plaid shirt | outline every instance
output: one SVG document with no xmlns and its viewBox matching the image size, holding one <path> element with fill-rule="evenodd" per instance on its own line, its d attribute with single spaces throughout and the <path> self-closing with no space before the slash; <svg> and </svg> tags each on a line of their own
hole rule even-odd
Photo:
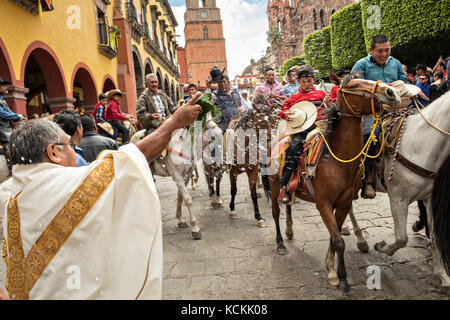
<svg viewBox="0 0 450 320">
<path fill-rule="evenodd" d="M 285 96 L 285 92 L 283 86 L 275 80 L 273 87 L 270 87 L 266 82 L 263 84 L 257 87 L 256 92 L 255 90 L 256 95 L 260 94 L 261 95 L 265 95 L 271 93 L 281 96 Z M 267 101 L 269 105 L 275 104 L 276 103 L 280 101 L 274 98 L 271 98 L 267 100 Z"/>
</svg>

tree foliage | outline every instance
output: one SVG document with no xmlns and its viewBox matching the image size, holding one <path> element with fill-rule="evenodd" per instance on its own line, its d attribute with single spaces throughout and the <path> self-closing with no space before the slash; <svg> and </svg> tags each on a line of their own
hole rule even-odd
<svg viewBox="0 0 450 320">
<path fill-rule="evenodd" d="M 279 77 L 281 80 L 283 76 L 284 77 L 288 70 L 294 66 L 298 66 L 305 65 L 306 63 L 305 58 L 302 54 L 302 56 L 296 56 L 291 58 L 284 61 L 279 70 Z"/>
<path fill-rule="evenodd" d="M 327 77 L 330 69 L 332 69 L 331 39 L 331 27 L 326 27 L 322 29 L 317 31 L 316 31 L 309 35 L 304 39 L 304 55 L 306 59 L 307 63 L 319 71 L 318 77 L 321 78 Z"/>
<path fill-rule="evenodd" d="M 365 46 L 365 40 L 362 26 L 361 3 L 354 3 L 335 13 L 330 19 L 331 33 L 331 43 L 332 65 L 333 69 L 339 69 L 343 68 L 347 69 L 351 68 L 356 61 L 367 55 L 367 52 Z"/>
</svg>

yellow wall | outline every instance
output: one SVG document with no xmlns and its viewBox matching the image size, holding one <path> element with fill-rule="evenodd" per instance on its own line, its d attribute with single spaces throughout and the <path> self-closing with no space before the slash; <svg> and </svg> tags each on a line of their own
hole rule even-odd
<svg viewBox="0 0 450 320">
<path fill-rule="evenodd" d="M 180 86 L 180 83 L 178 78 L 172 76 L 165 66 L 158 63 L 158 61 L 145 51 L 143 39 L 142 38 L 139 45 L 135 40 L 132 40 L 132 45 L 136 46 L 139 52 L 142 62 L 143 66 L 142 67 L 145 73 L 145 62 L 148 57 L 151 62 L 155 74 L 158 68 L 158 66 L 162 73 L 162 81 L 166 76 L 169 80 L 169 88 L 171 89 L 172 80 L 174 84 L 175 94 L 176 97 L 176 90 L 178 90 Z M 157 5 L 160 12 L 164 12 L 163 8 L 159 1 L 155 0 L 150 0 L 147 10 L 147 21 L 152 27 L 152 17 L 150 7 L 152 5 Z M 170 20 L 165 15 L 161 15 L 158 19 L 160 20 L 163 19 L 167 22 L 168 28 L 166 28 L 166 32 L 171 32 L 175 36 L 175 29 Z M 161 31 L 159 21 L 156 26 L 155 34 L 160 38 Z M 141 9 L 139 5 L 139 1 L 135 2 L 135 6 L 141 15 Z M 175 58 L 175 63 L 177 63 L 177 56 L 176 49 L 175 47 L 172 53 Z M 123 12 L 126 17 L 126 6 L 124 0 L 123 5 Z M 166 48 L 169 48 L 167 36 L 164 44 Z M 181 99 L 181 92 L 180 97 Z"/>
<path fill-rule="evenodd" d="M 44 12 L 42 20 L 9 1 L 3 0 L 0 3 L 0 37 L 4 43 L 12 63 L 16 79 L 20 82 L 22 60 L 26 49 L 31 43 L 37 40 L 44 42 L 54 51 L 62 67 L 66 83 L 68 95 L 72 96 L 72 74 L 77 63 L 82 62 L 88 66 L 92 73 L 98 93 L 102 90 L 102 82 L 105 75 L 109 74 L 117 85 L 117 58 L 109 59 L 98 51 L 98 40 L 94 4 L 92 0 L 75 1 L 71 0 L 61 0 L 53 1 L 55 10 L 50 12 Z M 74 13 L 67 13 L 68 7 L 73 6 L 80 8 L 80 29 L 69 29 L 67 25 Z M 107 10 L 108 22 L 112 25 L 113 5 L 108 5 Z"/>
</svg>

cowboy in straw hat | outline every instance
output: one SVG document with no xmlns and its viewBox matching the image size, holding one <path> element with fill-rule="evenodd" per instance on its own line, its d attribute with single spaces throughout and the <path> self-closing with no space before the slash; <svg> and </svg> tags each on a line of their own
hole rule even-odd
<svg viewBox="0 0 450 320">
<path fill-rule="evenodd" d="M 129 131 L 127 127 L 120 122 L 129 119 L 133 117 L 120 111 L 120 105 L 121 97 L 127 93 L 122 92 L 118 89 L 114 89 L 107 92 L 107 98 L 109 102 L 106 110 L 105 119 L 122 134 L 122 144 L 124 145 L 129 142 Z"/>
<path fill-rule="evenodd" d="M 291 134 L 291 142 L 285 153 L 286 154 L 285 163 L 282 171 L 280 196 L 282 204 L 288 204 L 290 200 L 289 192 L 286 190 L 292 175 L 299 162 L 299 159 L 303 151 L 303 142 L 309 132 L 313 130 L 313 123 L 324 118 L 319 113 L 322 109 L 322 104 L 329 104 L 329 98 L 325 92 L 321 90 L 317 90 L 313 85 L 316 80 L 314 70 L 311 66 L 306 65 L 299 68 L 297 75 L 298 81 L 300 85 L 298 92 L 293 94 L 283 103 L 283 107 L 279 114 L 280 118 L 287 120 L 286 127 L 286 133 Z"/>
</svg>

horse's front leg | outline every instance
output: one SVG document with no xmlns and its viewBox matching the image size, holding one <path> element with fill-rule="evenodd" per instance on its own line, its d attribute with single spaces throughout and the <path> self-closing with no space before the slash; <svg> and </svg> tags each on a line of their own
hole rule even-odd
<svg viewBox="0 0 450 320">
<path fill-rule="evenodd" d="M 235 199 L 237 192 L 237 177 L 238 175 L 234 166 L 231 170 L 229 175 L 230 179 L 230 184 L 231 188 L 230 192 L 231 194 L 231 198 L 229 206 L 230 210 L 230 219 L 235 219 L 239 218 L 235 210 Z"/>
<path fill-rule="evenodd" d="M 258 172 L 257 167 L 252 168 L 254 169 L 247 169 L 247 174 L 251 197 L 253 203 L 254 213 L 255 218 L 257 222 L 258 227 L 262 228 L 266 226 L 264 222 L 265 221 L 259 212 L 258 199 L 257 193 L 256 188 L 257 190 Z"/>
<path fill-rule="evenodd" d="M 181 192 L 179 191 L 178 190 L 177 201 L 177 208 L 176 215 L 178 222 L 178 227 L 181 228 L 187 228 L 188 226 L 185 220 L 182 216 L 182 209 L 183 197 Z"/>
<path fill-rule="evenodd" d="M 347 276 L 344 259 L 345 243 L 341 234 L 340 231 L 350 207 L 341 209 L 336 209 L 336 215 L 333 214 L 333 206 L 329 203 L 316 203 L 316 206 L 319 211 L 324 222 L 331 236 L 331 246 L 326 258 L 326 266 L 329 272 L 329 283 L 336 283 L 333 278 L 335 273 L 334 268 L 334 261 L 333 252 L 337 253 L 338 263 L 337 274 L 339 281 L 339 289 L 345 292 L 348 292 L 350 288 L 347 282 Z"/>
<path fill-rule="evenodd" d="M 191 171 L 188 173 L 187 178 L 183 178 L 183 174 L 179 171 L 177 169 L 174 164 L 170 160 L 166 165 L 167 168 L 177 186 L 179 192 L 185 204 L 188 209 L 190 217 L 191 231 L 192 237 L 196 240 L 201 239 L 201 233 L 192 209 L 192 199 L 187 189 L 187 185 L 189 181 L 190 177 Z"/>
<path fill-rule="evenodd" d="M 286 228 L 285 233 L 288 239 L 288 240 L 292 240 L 294 235 L 293 228 L 292 212 L 292 208 L 291 205 L 286 205 Z"/>
<path fill-rule="evenodd" d="M 390 201 L 391 213 L 394 220 L 395 235 L 396 241 L 392 244 L 388 245 L 385 241 L 380 242 L 374 245 L 375 250 L 379 252 L 384 253 L 391 256 L 399 249 L 405 247 L 408 241 L 407 231 L 406 230 L 409 201 L 406 199 L 400 198 L 400 196 L 397 196 L 398 192 L 397 190 L 396 193 L 392 192 L 390 194 Z"/>
<path fill-rule="evenodd" d="M 280 187 L 280 183 L 277 174 L 275 177 L 271 176 L 268 177 L 271 192 L 270 193 L 271 200 L 272 206 L 272 215 L 275 223 L 276 229 L 276 233 L 277 253 L 280 255 L 287 255 L 287 250 L 284 243 L 280 228 L 280 224 L 279 220 L 280 214 L 280 208 L 278 202 L 278 198 Z"/>
<path fill-rule="evenodd" d="M 220 197 L 220 187 L 222 176 L 222 169 L 220 168 L 216 170 L 215 169 L 215 173 L 216 189 L 215 193 L 216 197 L 216 202 L 218 207 L 220 208 L 224 208 L 224 204 Z"/>
</svg>

